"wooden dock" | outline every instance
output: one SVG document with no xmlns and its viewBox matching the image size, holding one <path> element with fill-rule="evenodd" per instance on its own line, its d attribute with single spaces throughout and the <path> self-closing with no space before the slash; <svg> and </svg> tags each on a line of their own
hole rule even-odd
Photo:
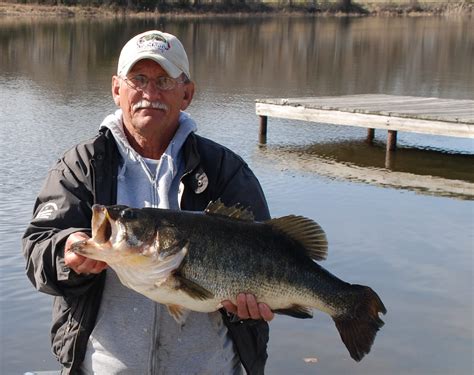
<svg viewBox="0 0 474 375">
<path fill-rule="evenodd" d="M 462 100 L 374 94 L 361 95 L 267 99 L 256 99 L 256 112 L 260 117 L 260 143 L 266 143 L 267 127 L 267 116 L 331 124 L 353 126 L 367 128 L 367 139 L 370 143 L 374 137 L 374 129 L 382 129 L 388 131 L 387 146 L 387 155 L 396 149 L 396 139 L 398 131 L 457 137 L 474 138 L 474 100 Z"/>
</svg>

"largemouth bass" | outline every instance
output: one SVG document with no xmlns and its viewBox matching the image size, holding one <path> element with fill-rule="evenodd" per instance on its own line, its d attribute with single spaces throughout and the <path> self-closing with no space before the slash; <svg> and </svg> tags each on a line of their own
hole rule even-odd
<svg viewBox="0 0 474 375">
<path fill-rule="evenodd" d="M 204 212 L 175 211 L 151 208 L 136 209 L 123 206 L 93 205 L 92 238 L 74 244 L 72 250 L 81 255 L 108 263 L 124 285 L 160 303 L 167 305 L 168 310 L 178 323 L 183 324 L 189 311 L 212 312 L 222 307 L 221 302 L 228 299 L 236 304 L 236 296 L 241 292 L 254 294 L 259 302 L 265 303 L 275 312 L 299 318 L 312 318 L 312 308 L 330 314 L 353 360 L 359 361 L 369 352 L 377 332 L 385 324 L 378 315 L 387 311 L 377 294 L 367 286 L 353 285 L 339 279 L 315 262 L 325 259 L 327 254 L 327 242 L 325 233 L 317 223 L 304 217 L 291 215 L 257 223 L 249 211 L 237 206 L 226 207 L 219 201 L 210 204 Z"/>
</svg>

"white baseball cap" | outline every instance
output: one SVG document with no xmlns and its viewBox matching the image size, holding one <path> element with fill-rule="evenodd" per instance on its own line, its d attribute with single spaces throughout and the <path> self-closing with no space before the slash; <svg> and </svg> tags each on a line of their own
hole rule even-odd
<svg viewBox="0 0 474 375">
<path fill-rule="evenodd" d="M 150 59 L 158 63 L 168 74 L 171 78 L 177 78 L 183 73 L 190 78 L 188 57 L 182 44 L 174 35 L 155 30 L 151 30 L 137 35 L 128 41 L 122 49 L 119 57 L 117 75 L 122 76 L 126 76 L 134 64 L 143 59 Z"/>
</svg>

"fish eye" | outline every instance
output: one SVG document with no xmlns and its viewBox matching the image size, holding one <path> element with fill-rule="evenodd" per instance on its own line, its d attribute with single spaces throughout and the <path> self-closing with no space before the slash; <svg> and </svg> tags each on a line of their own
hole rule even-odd
<svg viewBox="0 0 474 375">
<path fill-rule="evenodd" d="M 137 211 L 130 209 L 126 209 L 121 211 L 120 216 L 122 219 L 131 220 L 136 219 L 138 218 L 138 214 Z"/>
<path fill-rule="evenodd" d="M 110 218 L 114 220 L 118 219 L 121 215 L 121 212 L 128 207 L 121 205 L 115 205 L 113 206 L 108 206 L 106 207 L 107 213 Z"/>
</svg>

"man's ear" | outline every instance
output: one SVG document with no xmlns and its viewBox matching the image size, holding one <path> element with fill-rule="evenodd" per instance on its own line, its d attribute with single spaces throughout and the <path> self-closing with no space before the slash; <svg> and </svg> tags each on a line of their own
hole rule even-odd
<svg viewBox="0 0 474 375">
<path fill-rule="evenodd" d="M 185 83 L 184 86 L 184 93 L 182 103 L 180 109 L 184 110 L 189 106 L 192 101 L 195 89 L 195 85 L 193 81 L 188 82 L 190 83 Z"/>
<path fill-rule="evenodd" d="M 112 78 L 112 94 L 114 101 L 117 106 L 120 106 L 120 79 L 119 77 L 114 75 Z"/>
</svg>

